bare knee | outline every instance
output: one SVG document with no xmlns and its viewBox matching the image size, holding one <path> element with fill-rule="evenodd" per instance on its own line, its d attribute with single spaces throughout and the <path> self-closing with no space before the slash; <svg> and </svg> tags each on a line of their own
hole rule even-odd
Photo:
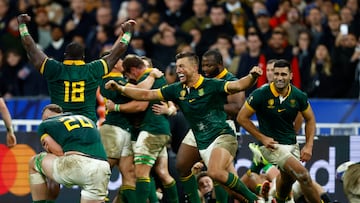
<svg viewBox="0 0 360 203">
<path fill-rule="evenodd" d="M 312 180 L 310 175 L 308 171 L 304 170 L 302 171 L 301 172 L 297 174 L 297 179 L 300 184 L 300 185 L 305 186 L 312 186 Z"/>
</svg>

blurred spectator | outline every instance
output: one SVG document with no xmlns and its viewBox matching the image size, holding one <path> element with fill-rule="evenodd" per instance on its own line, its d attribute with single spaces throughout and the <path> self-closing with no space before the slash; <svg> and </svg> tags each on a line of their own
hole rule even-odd
<svg viewBox="0 0 360 203">
<path fill-rule="evenodd" d="M 211 25 L 211 21 L 210 18 L 207 13 L 208 7 L 206 0 L 194 0 L 193 2 L 192 9 L 194 13 L 194 15 L 185 20 L 183 24 L 182 22 L 181 29 L 185 32 L 189 32 L 194 28 L 198 29 L 202 31 L 203 30 Z"/>
<path fill-rule="evenodd" d="M 152 50 L 150 53 L 149 57 L 152 58 L 152 59 L 154 66 L 164 72 L 167 65 L 171 63 L 174 59 L 174 57 L 176 54 L 176 50 L 178 45 L 175 34 L 174 30 L 172 30 L 168 28 L 165 28 L 159 32 L 158 35 L 154 36 L 155 38 L 154 44 L 152 46 Z"/>
<path fill-rule="evenodd" d="M 268 46 L 266 50 L 265 49 L 265 54 L 266 60 L 271 59 L 284 59 L 290 62 L 291 64 L 292 72 L 293 76 L 292 78 L 292 82 L 296 87 L 301 88 L 301 82 L 300 77 L 299 66 L 297 57 L 293 54 L 293 47 L 290 45 L 288 45 L 287 40 L 286 33 L 284 29 L 280 27 L 276 27 L 273 31 L 271 37 L 268 42 Z M 263 75 L 265 75 L 264 73 L 258 80 L 258 87 L 261 86 L 266 83 L 266 81 Z M 266 72 L 265 67 L 262 67 L 264 72 L 265 74 Z"/>
<path fill-rule="evenodd" d="M 232 61 L 228 69 L 228 71 L 235 75 L 237 74 L 239 68 L 239 64 L 241 59 L 241 55 L 247 52 L 247 42 L 245 37 L 241 35 L 236 35 L 232 38 L 232 42 L 234 49 L 234 56 L 232 59 Z"/>
<path fill-rule="evenodd" d="M 297 55 L 299 66 L 301 82 L 301 86 L 302 90 L 306 92 L 306 90 L 311 83 L 309 76 L 310 74 L 310 69 L 312 58 L 313 60 L 314 51 L 311 46 L 311 36 L 308 30 L 304 29 L 299 32 L 299 37 L 298 37 L 296 46 L 293 49 L 294 55 Z"/>
<path fill-rule="evenodd" d="M 29 26 L 29 31 L 34 38 L 35 41 L 39 47 L 43 50 L 47 47 L 48 47 L 51 42 L 51 24 L 49 20 L 47 11 L 46 9 L 42 7 L 38 7 L 36 10 L 34 18 L 35 19 L 35 23 L 31 24 L 33 26 Z"/>
<path fill-rule="evenodd" d="M 316 48 L 315 54 L 312 60 L 309 78 L 310 78 L 308 88 L 305 90 L 309 97 L 322 98 L 332 98 L 334 93 L 334 86 L 335 84 L 333 79 L 334 77 L 332 69 L 331 57 L 326 46 L 321 44 Z"/>
<path fill-rule="evenodd" d="M 302 0 L 291 0 L 290 3 L 291 1 L 291 5 L 297 8 L 301 15 L 302 17 L 306 6 L 306 2 Z"/>
<path fill-rule="evenodd" d="M 194 52 L 194 50 L 191 46 L 190 44 L 186 43 L 183 43 L 179 44 L 176 50 L 176 54 L 186 52 Z"/>
<path fill-rule="evenodd" d="M 9 49 L 5 55 L 5 65 L 3 68 L 3 74 L 6 86 L 4 97 L 25 96 L 29 96 L 48 95 L 45 81 L 43 80 L 41 76 L 34 68 L 34 67 L 27 63 L 18 50 L 14 49 Z"/>
<path fill-rule="evenodd" d="M 63 6 L 56 1 L 52 0 L 37 0 L 37 4 L 36 7 L 40 7 L 44 8 L 47 12 L 49 21 L 58 25 L 60 25 L 64 17 L 64 10 Z"/>
<path fill-rule="evenodd" d="M 143 11 L 143 7 L 141 3 L 137 0 L 131 0 L 129 1 L 123 1 L 121 5 L 121 9 L 119 9 L 117 17 L 118 17 L 118 23 L 122 23 L 129 19 L 131 19 L 135 20 L 141 17 Z"/>
<path fill-rule="evenodd" d="M 281 25 L 285 30 L 287 33 L 289 45 L 295 46 L 297 42 L 297 40 L 299 36 L 299 32 L 302 30 L 306 29 L 305 25 L 302 22 L 301 16 L 299 11 L 298 11 L 296 7 L 290 7 L 287 13 L 287 17 L 286 19 Z"/>
<path fill-rule="evenodd" d="M 185 21 L 185 20 L 189 18 L 189 14 L 185 10 L 181 9 L 186 6 L 187 1 L 183 0 L 164 0 L 166 6 L 166 10 L 163 10 L 161 14 L 162 21 L 177 29 L 181 27 L 181 26 Z"/>
<path fill-rule="evenodd" d="M 248 19 L 246 14 L 244 10 L 240 8 L 235 10 L 230 13 L 230 19 L 233 26 L 237 35 L 245 35 L 246 29 L 248 26 Z"/>
<path fill-rule="evenodd" d="M 87 60 L 91 61 L 96 59 L 99 58 L 101 52 L 104 46 L 108 44 L 113 44 L 115 40 L 113 34 L 113 29 L 111 26 L 107 25 L 101 25 L 103 26 L 99 26 L 96 34 L 96 38 L 95 42 L 90 45 L 92 46 L 87 46 Z"/>
<path fill-rule="evenodd" d="M 280 25 L 286 21 L 287 20 L 287 16 L 291 5 L 289 0 L 280 0 L 278 8 L 274 15 L 275 16 L 272 16 L 269 23 L 272 28 L 274 28 Z"/>
<path fill-rule="evenodd" d="M 90 29 L 88 34 L 87 32 L 86 41 L 86 47 L 90 47 L 95 43 L 97 36 L 97 32 L 102 29 L 102 26 L 112 26 L 113 18 L 112 20 L 111 8 L 104 6 L 100 6 L 96 11 L 96 25 L 93 25 Z"/>
<path fill-rule="evenodd" d="M 250 26 L 255 26 L 257 24 L 256 21 L 256 14 L 261 10 L 267 10 L 267 8 L 264 2 L 265 1 L 259 0 L 254 0 L 250 5 L 251 9 L 250 10 L 246 10 L 248 18 L 250 22 L 249 21 Z"/>
<path fill-rule="evenodd" d="M 272 30 L 272 29 L 269 23 L 270 18 L 270 14 L 269 13 L 266 9 L 262 9 L 258 11 L 255 13 L 256 21 L 256 29 L 257 29 L 261 40 L 264 46 L 267 46 L 267 43 L 270 38 Z"/>
<path fill-rule="evenodd" d="M 134 30 L 134 34 L 141 34 L 153 31 L 158 29 L 158 27 L 161 23 L 161 15 L 159 11 L 155 9 L 150 9 L 150 10 L 143 13 L 142 17 L 137 19 L 137 25 L 136 25 Z"/>
<path fill-rule="evenodd" d="M 224 65 L 225 67 L 229 67 L 231 65 L 232 61 L 233 54 L 232 39 L 229 35 L 224 34 L 220 34 L 217 38 L 215 43 L 210 47 L 210 49 L 214 49 L 219 51 L 223 59 Z"/>
<path fill-rule="evenodd" d="M 210 12 L 211 26 L 202 31 L 202 36 L 207 36 L 202 38 L 201 38 L 200 42 L 196 48 L 196 51 L 197 55 L 201 56 L 204 52 L 208 50 L 210 46 L 214 44 L 216 42 L 217 38 L 220 34 L 226 34 L 231 36 L 235 35 L 235 31 L 233 26 L 230 21 L 229 22 L 226 18 L 226 14 L 223 7 L 222 7 L 218 5 L 215 5 L 210 8 Z"/>
<path fill-rule="evenodd" d="M 202 37 L 202 34 L 200 30 L 196 28 L 194 28 L 190 30 L 189 33 L 192 37 L 192 41 L 191 41 L 190 45 L 192 48 L 192 49 L 196 51 L 196 48 L 200 42 Z"/>
<path fill-rule="evenodd" d="M 9 0 L 0 0 L 0 36 L 2 35 L 6 32 L 7 26 L 9 23 L 10 19 L 12 19 L 15 15 L 14 13 L 9 10 Z"/>
<path fill-rule="evenodd" d="M 340 23 L 341 23 L 340 19 L 340 15 L 337 13 L 333 13 L 328 15 L 327 26 L 326 26 L 323 34 L 320 40 L 320 43 L 326 45 L 328 50 L 330 54 L 332 54 L 335 44 L 335 42 L 336 38 L 340 31 Z"/>
<path fill-rule="evenodd" d="M 311 35 L 312 41 L 312 48 L 315 49 L 319 43 L 322 36 L 324 32 L 324 28 L 322 22 L 322 14 L 319 8 L 315 7 L 309 10 L 309 14 L 307 18 L 307 25 Z"/>
<path fill-rule="evenodd" d="M 332 0 L 323 0 L 323 2 L 321 4 L 320 10 L 322 14 L 322 23 L 325 24 L 327 23 L 327 18 L 329 15 L 329 14 L 337 12 L 335 9 L 335 6 Z"/>
<path fill-rule="evenodd" d="M 88 33 L 89 33 L 92 26 L 95 25 L 95 21 L 93 18 L 93 16 L 86 12 L 86 5 L 85 0 L 72 0 L 70 4 L 70 13 L 65 16 L 62 22 L 62 27 L 64 28 L 65 34 L 65 39 L 71 39 L 76 35 L 82 36 L 82 38 L 86 39 Z"/>
<path fill-rule="evenodd" d="M 59 25 L 57 25 L 53 24 L 51 30 L 51 37 L 52 39 L 49 45 L 44 51 L 44 53 L 48 55 L 49 57 L 54 58 L 54 59 L 59 61 L 63 61 L 66 44 L 63 31 Z"/>
<path fill-rule="evenodd" d="M 357 64 L 359 61 L 360 55 L 360 51 L 357 49 L 355 49 L 357 45 L 357 40 L 355 34 L 351 33 L 345 35 L 340 34 L 337 38 L 334 51 L 332 57 L 332 61 L 333 73 L 335 77 L 335 87 L 333 91 L 335 98 L 355 98 L 355 93 L 353 87 L 354 87 L 355 77 L 354 77 Z"/>
<path fill-rule="evenodd" d="M 244 53 L 240 56 L 242 58 L 241 59 L 238 66 L 238 71 L 236 75 L 237 78 L 240 78 L 246 76 L 249 72 L 253 66 L 257 65 L 266 67 L 265 66 L 266 62 L 266 60 L 261 48 L 262 44 L 259 35 L 255 33 L 252 33 L 247 36 L 247 45 L 248 51 Z M 246 98 L 255 88 L 256 90 L 256 86 L 254 86 L 245 91 Z M 264 72 L 263 75 L 265 75 Z"/>
<path fill-rule="evenodd" d="M 134 35 L 131 40 L 130 43 L 131 48 L 134 53 L 139 56 L 145 56 L 147 55 L 147 51 L 146 51 L 144 39 L 143 40 L 142 36 L 136 35 Z"/>
<path fill-rule="evenodd" d="M 356 21 L 354 21 L 354 16 L 351 9 L 349 7 L 345 6 L 341 8 L 340 13 L 341 20 L 341 24 L 344 24 L 348 26 L 348 28 L 349 32 L 353 33 L 357 36 L 359 36 L 360 29 Z"/>
</svg>

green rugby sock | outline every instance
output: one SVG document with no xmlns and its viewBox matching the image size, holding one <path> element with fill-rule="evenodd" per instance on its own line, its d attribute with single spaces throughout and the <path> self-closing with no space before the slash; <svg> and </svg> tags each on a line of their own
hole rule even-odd
<svg viewBox="0 0 360 203">
<path fill-rule="evenodd" d="M 174 181 L 167 185 L 164 185 L 164 189 L 166 194 L 167 199 L 166 199 L 167 201 L 165 202 L 172 203 L 178 203 L 179 201 L 178 195 L 177 188 L 175 180 Z"/>
<path fill-rule="evenodd" d="M 220 185 L 216 183 L 214 185 L 216 200 L 217 203 L 228 203 L 228 194 L 224 188 Z"/>
<path fill-rule="evenodd" d="M 33 203 L 46 203 L 48 201 L 46 200 L 36 200 L 38 201 L 33 201 Z"/>
<path fill-rule="evenodd" d="M 198 192 L 198 188 L 196 179 L 194 175 L 192 174 L 189 176 L 185 177 L 181 177 L 180 180 L 182 183 L 184 190 L 184 191 L 188 198 L 191 203 L 199 203 L 201 202 L 200 199 Z"/>
<path fill-rule="evenodd" d="M 242 194 L 247 200 L 254 201 L 258 199 L 256 195 L 248 189 L 246 185 L 236 176 L 232 173 L 229 173 L 228 178 L 228 179 L 225 184 L 228 187 L 238 193 Z"/>
<path fill-rule="evenodd" d="M 149 199 L 150 203 L 157 203 L 159 202 L 156 191 L 156 185 L 154 177 L 151 177 L 150 180 L 150 188 Z"/>
<path fill-rule="evenodd" d="M 46 203 L 55 203 L 55 200 L 46 200 Z"/>
<path fill-rule="evenodd" d="M 135 194 L 136 192 L 135 187 L 127 185 L 123 185 L 120 187 L 119 194 L 118 198 L 121 198 L 122 202 L 127 203 L 137 202 L 136 201 L 136 194 Z"/>
<path fill-rule="evenodd" d="M 136 183 L 136 202 L 139 203 L 145 203 L 147 200 L 149 196 L 150 190 L 150 178 L 148 177 L 143 177 L 141 178 L 137 178 Z"/>
</svg>

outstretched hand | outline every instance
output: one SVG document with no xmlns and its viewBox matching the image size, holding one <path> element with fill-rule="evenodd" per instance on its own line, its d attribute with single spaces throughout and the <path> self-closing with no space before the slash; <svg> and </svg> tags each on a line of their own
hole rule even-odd
<svg viewBox="0 0 360 203">
<path fill-rule="evenodd" d="M 31 21 L 31 17 L 27 14 L 20 14 L 19 16 L 18 14 L 17 20 L 19 25 L 22 24 L 26 23 Z"/>
</svg>

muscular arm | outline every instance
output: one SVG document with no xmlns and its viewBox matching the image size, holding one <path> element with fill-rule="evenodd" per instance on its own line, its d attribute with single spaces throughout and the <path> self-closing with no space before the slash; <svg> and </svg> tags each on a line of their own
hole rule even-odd
<svg viewBox="0 0 360 203">
<path fill-rule="evenodd" d="M 113 68 L 116 63 L 121 56 L 127 49 L 129 41 L 127 42 L 125 42 L 127 40 L 131 40 L 130 39 L 122 40 L 127 37 L 127 34 L 124 34 L 120 36 L 118 38 L 111 49 L 109 54 L 104 56 L 103 58 L 106 62 L 109 68 L 109 72 Z M 136 23 L 134 20 L 128 20 L 121 25 L 123 32 L 124 33 L 131 33 L 133 30 L 133 28 Z"/>
<path fill-rule="evenodd" d="M 105 88 L 108 89 L 110 89 L 122 92 L 122 93 L 131 98 L 137 100 L 143 101 L 160 100 L 162 99 L 160 95 L 158 93 L 159 89 L 146 90 L 144 89 L 129 87 L 122 86 L 116 83 L 115 81 L 111 80 L 105 84 Z"/>
<path fill-rule="evenodd" d="M 241 92 L 230 95 L 227 96 L 227 104 L 224 105 L 224 109 L 227 114 L 231 116 L 236 116 L 240 110 L 245 101 L 245 94 L 242 90 Z"/>
<path fill-rule="evenodd" d="M 246 76 L 243 77 L 238 80 L 229 82 L 227 87 L 227 91 L 231 93 L 236 93 L 247 89 L 251 87 L 256 83 L 257 79 L 261 74 L 262 76 L 262 70 L 260 67 L 256 66 L 254 66 L 250 71 L 250 73 Z"/>
<path fill-rule="evenodd" d="M 47 56 L 44 52 L 39 49 L 31 36 L 28 32 L 24 32 L 28 34 L 22 35 L 21 36 L 21 41 L 23 46 L 27 53 L 27 55 L 30 61 L 39 72 L 44 61 L 47 57 Z M 32 19 L 26 14 L 22 14 L 20 15 L 19 15 L 17 19 L 18 19 L 20 33 L 21 35 L 21 30 L 25 30 L 27 31 L 26 23 L 30 21 Z"/>
<path fill-rule="evenodd" d="M 150 102 L 144 101 L 136 101 L 134 100 L 127 103 L 121 104 L 116 104 L 121 106 L 119 106 L 119 111 L 125 113 L 135 113 L 145 111 L 148 106 L 148 103 Z M 113 101 L 109 100 L 107 100 L 106 103 L 106 107 L 110 112 L 115 110 L 115 104 Z"/>
<path fill-rule="evenodd" d="M 237 122 L 244 128 L 253 136 L 258 140 L 263 143 L 264 146 L 268 148 L 274 149 L 276 147 L 273 145 L 277 143 L 277 141 L 274 141 L 273 138 L 267 136 L 260 132 L 250 119 L 253 115 L 255 112 L 245 105 L 248 105 L 245 103 L 238 114 L 237 118 Z"/>
</svg>

